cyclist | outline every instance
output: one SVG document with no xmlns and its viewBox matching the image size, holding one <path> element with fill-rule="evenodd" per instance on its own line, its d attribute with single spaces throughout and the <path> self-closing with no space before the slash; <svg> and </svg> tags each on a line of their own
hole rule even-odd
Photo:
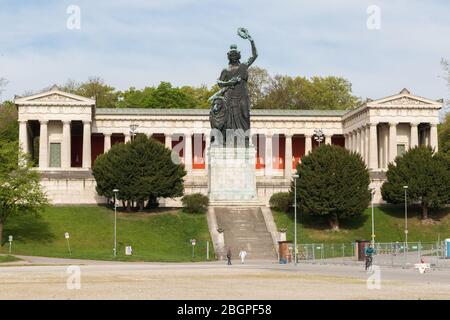
<svg viewBox="0 0 450 320">
<path fill-rule="evenodd" d="M 365 247 L 365 270 L 366 270 L 372 266 L 373 256 L 375 253 L 375 248 L 374 250 L 373 245 L 372 243 L 368 245 L 370 246 Z"/>
</svg>

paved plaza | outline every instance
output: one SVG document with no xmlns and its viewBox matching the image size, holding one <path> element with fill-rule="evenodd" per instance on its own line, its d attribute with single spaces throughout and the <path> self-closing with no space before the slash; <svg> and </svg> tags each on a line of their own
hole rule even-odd
<svg viewBox="0 0 450 320">
<path fill-rule="evenodd" d="M 265 261 L 253 261 L 243 265 L 236 263 L 229 267 L 223 262 L 199 263 L 132 263 L 87 261 L 41 258 L 26 258 L 27 262 L 18 265 L 14 263 L 0 265 L 0 299 L 450 299 L 450 272 L 446 269 L 435 269 L 419 275 L 418 270 L 387 267 L 381 267 L 379 288 L 367 286 L 368 275 L 360 265 L 328 265 L 318 264 L 282 265 Z M 80 269 L 80 289 L 75 289 L 71 281 L 67 287 L 68 279 L 74 274 L 67 269 L 69 265 L 78 265 Z"/>
</svg>

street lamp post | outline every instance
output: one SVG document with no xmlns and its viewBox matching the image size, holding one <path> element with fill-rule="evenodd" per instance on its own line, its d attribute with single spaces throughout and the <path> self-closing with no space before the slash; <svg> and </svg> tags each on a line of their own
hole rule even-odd
<svg viewBox="0 0 450 320">
<path fill-rule="evenodd" d="M 293 176 L 294 182 L 294 264 L 297 265 L 297 178 L 299 178 L 299 176 L 298 174 L 294 174 Z"/>
<path fill-rule="evenodd" d="M 114 197 L 114 236 L 114 250 L 113 248 L 114 257 L 118 256 L 117 255 L 117 202 L 116 204 L 117 197 L 117 193 L 120 191 L 117 189 L 113 189 Z"/>
<path fill-rule="evenodd" d="M 405 209 L 405 232 L 405 251 L 407 254 L 408 250 L 408 227 L 407 218 L 408 220 L 407 213 L 407 193 L 408 187 L 406 184 L 404 187 L 403 185 L 404 191 Z"/>
<path fill-rule="evenodd" d="M 376 245 L 375 244 L 375 233 L 374 216 L 374 201 L 375 189 L 373 188 L 370 189 L 371 195 L 371 204 L 372 222 L 372 236 L 371 234 L 372 240 L 372 246 Z"/>
</svg>

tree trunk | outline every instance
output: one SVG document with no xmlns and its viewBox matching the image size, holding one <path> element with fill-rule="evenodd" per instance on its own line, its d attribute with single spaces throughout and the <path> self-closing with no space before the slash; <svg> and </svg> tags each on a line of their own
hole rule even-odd
<svg viewBox="0 0 450 320">
<path fill-rule="evenodd" d="M 330 215 L 329 219 L 329 223 L 332 230 L 335 231 L 339 231 L 339 223 L 338 219 L 336 215 Z"/>
<path fill-rule="evenodd" d="M 3 243 L 2 239 L 3 241 L 3 221 L 0 221 L 0 247 L 1 247 Z"/>
<path fill-rule="evenodd" d="M 142 200 L 140 200 L 138 201 L 139 205 L 139 211 L 142 212 L 144 208 L 144 201 Z"/>
<path fill-rule="evenodd" d="M 127 200 L 127 211 L 130 212 L 131 212 L 131 200 Z"/>
<path fill-rule="evenodd" d="M 428 206 L 426 205 L 422 205 L 422 219 L 424 220 L 428 219 Z"/>
</svg>

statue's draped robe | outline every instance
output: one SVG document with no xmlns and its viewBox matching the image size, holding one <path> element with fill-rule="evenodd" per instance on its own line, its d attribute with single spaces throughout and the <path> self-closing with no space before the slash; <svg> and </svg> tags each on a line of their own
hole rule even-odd
<svg viewBox="0 0 450 320">
<path fill-rule="evenodd" d="M 250 129 L 250 102 L 248 94 L 248 88 L 247 84 L 248 76 L 248 68 L 247 64 L 241 63 L 238 65 L 231 65 L 226 69 L 223 70 L 220 76 L 219 80 L 224 81 L 228 81 L 239 75 L 241 77 L 241 81 L 234 86 L 228 87 L 225 93 L 226 108 L 225 121 L 225 128 L 234 130 L 241 129 L 245 132 Z"/>
</svg>

